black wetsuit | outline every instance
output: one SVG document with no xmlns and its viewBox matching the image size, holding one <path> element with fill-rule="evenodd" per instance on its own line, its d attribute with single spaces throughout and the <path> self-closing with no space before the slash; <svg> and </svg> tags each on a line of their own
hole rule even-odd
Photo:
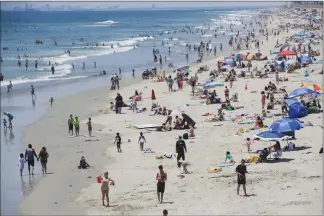
<svg viewBox="0 0 324 216">
<path fill-rule="evenodd" d="M 176 153 L 178 153 L 177 158 L 178 162 L 182 157 L 182 160 L 185 160 L 185 152 L 187 152 L 186 146 L 185 142 L 181 139 L 181 140 L 179 139 L 176 143 Z"/>
</svg>

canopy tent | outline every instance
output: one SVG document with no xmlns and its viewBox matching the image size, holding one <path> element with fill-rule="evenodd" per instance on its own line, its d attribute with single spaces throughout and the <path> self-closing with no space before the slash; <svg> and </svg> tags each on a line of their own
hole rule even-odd
<svg viewBox="0 0 324 216">
<path fill-rule="evenodd" d="M 290 93 L 289 93 L 288 97 L 291 98 L 292 98 L 308 94 L 319 94 L 319 93 L 311 89 L 305 88 L 299 88 L 294 90 Z"/>
<path fill-rule="evenodd" d="M 227 59 L 225 62 L 227 65 L 234 66 L 234 60 L 232 59 Z"/>
<path fill-rule="evenodd" d="M 192 125 L 194 127 L 196 123 L 193 119 L 186 114 L 184 113 L 182 113 L 183 121 L 188 123 L 186 124 L 188 125 Z"/>
<path fill-rule="evenodd" d="M 289 118 L 300 118 L 304 117 L 308 115 L 307 108 L 306 106 L 301 103 L 301 102 L 298 101 L 289 105 Z"/>
<path fill-rule="evenodd" d="M 278 132 L 272 131 L 265 131 L 260 133 L 256 135 L 255 136 L 255 137 L 261 139 L 259 140 L 268 141 L 279 141 L 290 138 L 290 137 L 284 134 Z"/>
<path fill-rule="evenodd" d="M 278 120 L 273 123 L 272 124 L 269 128 L 269 131 L 274 131 L 279 133 L 293 131 L 299 130 L 303 128 L 304 128 L 304 126 L 302 122 L 297 119 L 293 118 L 285 118 Z M 294 104 L 296 104 L 295 102 Z"/>
<path fill-rule="evenodd" d="M 301 62 L 304 63 L 312 63 L 312 58 L 310 56 L 306 55 L 302 55 L 301 57 L 300 55 Z"/>
<path fill-rule="evenodd" d="M 297 99 L 293 98 L 288 98 L 284 100 L 287 105 L 289 106 L 294 103 L 299 102 Z"/>
<path fill-rule="evenodd" d="M 279 53 L 279 56 L 292 56 L 297 55 L 296 52 L 288 50 L 284 51 L 283 51 Z"/>
</svg>

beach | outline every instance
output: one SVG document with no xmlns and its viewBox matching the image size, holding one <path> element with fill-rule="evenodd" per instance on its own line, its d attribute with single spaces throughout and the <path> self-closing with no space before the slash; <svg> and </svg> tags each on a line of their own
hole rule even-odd
<svg viewBox="0 0 324 216">
<path fill-rule="evenodd" d="M 52 108 L 48 108 L 47 94 L 42 103 L 44 115 L 39 116 L 40 120 L 24 128 L 23 144 L 32 143 L 37 153 L 45 145 L 49 153 L 48 166 L 48 174 L 41 176 L 40 165 L 36 164 L 36 176 L 26 176 L 27 171 L 21 180 L 22 186 L 31 182 L 34 186 L 32 190 L 19 206 L 19 210 L 22 215 L 48 215 L 54 212 L 58 215 L 160 215 L 165 208 L 172 215 L 197 214 L 209 215 L 236 214 L 255 214 L 270 215 L 274 214 L 313 215 L 322 214 L 322 155 L 317 153 L 322 146 L 322 113 L 310 114 L 300 120 L 313 123 L 296 132 L 295 146 L 305 146 L 302 150 L 282 153 L 282 158 L 266 163 L 248 164 L 247 169 L 247 198 L 236 194 L 237 180 L 235 168 L 241 160 L 252 156 L 247 151 L 245 140 L 266 129 L 251 130 L 255 123 L 240 124 L 230 119 L 245 114 L 256 116 L 261 115 L 261 92 L 270 81 L 276 83 L 278 88 L 285 88 L 288 93 L 308 83 L 316 83 L 323 86 L 321 73 L 322 64 L 310 64 L 305 68 L 295 69 L 292 73 L 280 72 L 280 78 L 288 78 L 287 82 L 276 82 L 275 73 L 269 73 L 267 78 L 237 78 L 230 89 L 230 95 L 238 93 L 238 102 L 231 102 L 232 106 L 244 108 L 232 111 L 224 110 L 226 122 L 209 122 L 206 113 L 216 114 L 221 105 L 215 104 L 206 105 L 203 99 L 193 98 L 190 86 L 184 82 L 184 89 L 174 92 L 169 92 L 165 81 L 155 82 L 156 78 L 145 80 L 135 80 L 129 79 L 121 80 L 121 90 L 110 91 L 109 76 L 100 82 L 99 87 L 80 92 L 76 91 L 65 95 L 63 90 L 59 99 L 55 100 Z M 259 49 L 270 61 L 275 56 L 268 54 L 275 49 L 277 40 L 302 32 L 300 28 L 291 28 L 287 31 L 280 29 L 280 36 L 274 36 L 270 29 L 279 30 L 277 26 L 301 20 L 301 15 L 292 15 L 292 10 L 279 8 L 263 14 L 271 14 L 271 18 L 263 18 L 257 15 L 258 21 L 269 28 L 269 40 L 259 34 L 260 48 L 255 48 L 252 41 L 248 50 L 224 50 L 225 54 L 219 54 L 214 58 L 212 52 L 203 59 L 202 63 L 190 64 L 190 76 L 194 76 L 197 70 L 206 64 L 210 69 L 198 74 L 198 84 L 210 79 L 210 71 L 216 69 L 218 61 L 224 61 L 224 55 L 232 53 L 256 53 Z M 195 137 L 185 140 L 187 147 L 186 161 L 190 163 L 188 169 L 190 174 L 182 175 L 175 158 L 155 159 L 166 152 L 174 154 L 176 141 L 187 131 L 177 130 L 162 132 L 145 129 L 138 129 L 128 126 L 145 124 L 160 125 L 166 120 L 166 116 L 159 115 L 151 116 L 151 94 L 153 89 L 156 96 L 155 103 L 172 110 L 177 109 L 184 112 L 196 122 Z M 109 102 L 114 102 L 117 92 L 123 96 L 125 103 L 130 104 L 128 98 L 134 95 L 135 90 L 142 93 L 142 100 L 137 103 L 138 109 L 147 108 L 144 112 L 134 112 L 126 107 L 122 109 L 122 114 L 115 114 L 110 108 Z M 100 186 L 95 178 L 107 171 L 116 184 L 110 187 L 110 208 L 102 207 Z M 157 202 L 155 175 L 162 164 L 168 176 L 163 205 Z M 225 167 L 219 173 L 208 173 L 207 169 L 224 162 L 226 151 L 230 151 L 236 162 L 233 166 Z M 67 123 L 70 114 L 80 118 L 80 137 L 69 136 Z M 214 88 L 220 98 L 224 102 L 224 86 L 229 86 L 229 82 L 224 82 L 225 76 L 221 74 L 214 80 L 225 84 Z M 142 153 L 137 142 L 142 131 L 147 141 L 143 146 L 153 149 L 156 153 Z M 116 133 L 120 133 L 122 138 L 122 153 L 118 153 L 114 142 Z M 269 142 L 253 141 L 251 146 L 253 150 L 269 147 Z M 81 156 L 85 157 L 90 165 L 88 169 L 77 169 Z M 266 61 L 253 60 L 251 69 L 256 67 L 262 71 Z M 282 116 L 272 116 L 264 119 L 264 124 L 269 126 Z M 92 119 L 93 136 L 88 137 L 87 125 L 88 118 Z M 312 45 L 312 49 L 321 51 L 317 59 L 322 59 L 322 39 L 318 45 Z M 280 105 L 275 105 L 270 114 L 281 113 Z M 173 69 L 165 68 L 159 74 L 165 69 L 167 75 L 175 76 Z M 237 74 L 247 70 L 233 67 Z M 275 99 L 282 100 L 283 94 L 275 94 Z M 80 89 L 85 88 L 86 82 L 79 85 Z M 316 35 L 321 34 L 319 30 L 314 30 Z M 309 77 L 304 76 L 305 71 L 309 72 Z M 40 181 L 36 184 L 32 183 L 36 179 Z M 282 147 L 287 142 L 281 141 Z M 288 11 L 291 15 L 285 16 Z M 241 129 L 245 132 L 238 133 Z"/>
</svg>

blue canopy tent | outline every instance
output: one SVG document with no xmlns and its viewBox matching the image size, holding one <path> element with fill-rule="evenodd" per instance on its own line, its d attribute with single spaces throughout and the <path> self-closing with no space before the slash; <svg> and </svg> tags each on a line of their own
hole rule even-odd
<svg viewBox="0 0 324 216">
<path fill-rule="evenodd" d="M 294 103 L 293 103 L 288 106 L 289 108 L 289 118 L 300 118 L 304 117 L 308 115 L 307 107 L 300 102 L 298 101 Z"/>
<path fill-rule="evenodd" d="M 259 140 L 270 141 L 280 141 L 284 139 L 288 139 L 290 137 L 286 135 L 278 132 L 272 131 L 265 131 L 260 133 L 256 135 L 255 136 L 255 137 L 261 139 Z"/>
<path fill-rule="evenodd" d="M 300 55 L 301 62 L 306 63 L 312 64 L 312 58 L 310 56 L 306 55 L 302 55 L 301 57 Z"/>
<path fill-rule="evenodd" d="M 315 91 L 311 89 L 305 88 L 299 88 L 294 90 L 290 93 L 289 93 L 288 97 L 291 98 L 292 98 L 308 94 L 320 94 L 320 93 Z"/>
</svg>

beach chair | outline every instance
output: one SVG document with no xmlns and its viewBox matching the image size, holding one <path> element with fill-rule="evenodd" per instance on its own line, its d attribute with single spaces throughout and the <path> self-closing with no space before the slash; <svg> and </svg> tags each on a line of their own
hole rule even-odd
<svg viewBox="0 0 324 216">
<path fill-rule="evenodd" d="M 272 157 L 276 159 L 277 160 L 281 158 L 282 158 L 282 154 L 283 150 L 281 149 L 277 151 L 272 153 Z"/>
</svg>

